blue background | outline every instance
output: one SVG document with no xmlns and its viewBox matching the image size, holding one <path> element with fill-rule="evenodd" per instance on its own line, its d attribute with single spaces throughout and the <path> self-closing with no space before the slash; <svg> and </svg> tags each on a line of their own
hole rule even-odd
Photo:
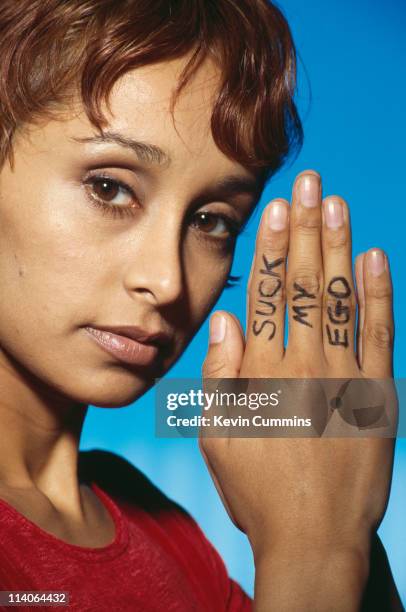
<svg viewBox="0 0 406 612">
<path fill-rule="evenodd" d="M 394 284 L 395 336 L 395 377 L 406 377 L 406 316 L 401 306 L 405 303 L 404 265 L 406 216 L 405 211 L 405 108 L 406 6 L 402 0 L 336 0 L 322 1 L 284 0 L 281 6 L 290 23 L 300 56 L 298 103 L 304 123 L 305 139 L 303 150 L 294 164 L 280 172 L 266 189 L 258 209 L 239 241 L 232 273 L 245 275 L 238 287 L 224 291 L 216 307 L 236 313 L 245 325 L 245 289 L 257 226 L 263 206 L 273 197 L 280 196 L 290 199 L 292 181 L 298 172 L 307 168 L 317 169 L 322 175 L 325 194 L 339 193 L 349 202 L 351 212 L 353 235 L 353 256 L 375 245 L 383 248 L 389 256 Z M 165 492 L 180 503 L 193 515 L 224 558 L 230 574 L 252 595 L 254 574 L 251 551 L 245 537 L 230 522 L 207 472 L 195 439 L 171 440 L 157 439 L 154 434 L 154 392 L 152 389 L 132 406 L 111 410 L 90 407 L 81 442 L 81 449 L 104 448 L 121 454 L 142 470 Z M 380 531 L 402 599 L 406 604 L 406 526 L 404 510 L 406 499 L 406 439 L 397 441 L 392 491 L 389 506 Z M 178 363 L 170 372 L 170 377 L 199 377 L 207 346 L 208 326 L 207 320 Z"/>
</svg>

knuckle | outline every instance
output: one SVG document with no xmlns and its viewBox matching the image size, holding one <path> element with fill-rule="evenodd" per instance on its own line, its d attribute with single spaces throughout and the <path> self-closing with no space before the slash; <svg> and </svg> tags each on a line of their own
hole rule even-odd
<svg viewBox="0 0 406 612">
<path fill-rule="evenodd" d="M 387 302 L 391 299 L 392 295 L 392 290 L 390 285 L 386 283 L 380 284 L 382 283 L 373 283 L 372 285 L 368 286 L 366 290 L 366 294 L 367 298 L 371 298 L 377 301 Z"/>
<path fill-rule="evenodd" d="M 295 378 L 304 378 L 302 379 L 316 378 L 320 376 L 323 370 L 322 365 L 315 360 L 314 362 L 299 360 L 296 357 L 293 374 Z"/>
<path fill-rule="evenodd" d="M 271 299 L 272 303 L 276 305 L 280 305 L 285 303 L 286 299 L 286 289 L 283 283 L 282 283 L 279 290 L 275 293 Z"/>
<path fill-rule="evenodd" d="M 387 349 L 393 347 L 393 342 L 394 332 L 392 326 L 379 322 L 374 322 L 374 323 L 366 325 L 364 333 L 365 333 L 365 338 L 367 343 L 378 349 Z"/>
<path fill-rule="evenodd" d="M 219 357 L 214 359 L 206 359 L 203 363 L 202 369 L 202 373 L 205 378 L 216 378 L 222 374 L 226 369 L 227 364 L 224 358 Z"/>
<path fill-rule="evenodd" d="M 320 233 L 321 225 L 319 217 L 313 217 L 313 215 L 301 214 L 296 217 L 293 224 L 293 230 L 298 231 L 305 236 L 307 235 L 313 238 L 316 235 Z"/>
<path fill-rule="evenodd" d="M 322 281 L 321 274 L 310 270 L 298 270 L 288 277 L 286 289 L 287 296 L 291 300 L 293 300 L 295 296 L 308 294 L 318 299 L 321 295 Z M 300 301 L 298 297 L 298 301 Z"/>
<path fill-rule="evenodd" d="M 278 249 L 274 248 L 270 249 L 265 249 L 257 252 L 255 259 L 255 263 L 247 285 L 247 294 L 259 294 L 260 298 L 273 298 L 282 288 L 285 271 L 286 255 L 286 249 Z"/>
<path fill-rule="evenodd" d="M 323 309 L 327 311 L 338 312 L 344 313 L 349 313 L 351 317 L 355 317 L 357 310 L 357 303 L 354 294 L 352 294 L 352 297 L 341 300 L 342 304 L 338 307 L 339 302 L 337 298 L 331 295 L 326 291 L 323 296 Z"/>
<path fill-rule="evenodd" d="M 327 232 L 325 239 L 327 248 L 331 251 L 339 251 L 343 249 L 348 247 L 349 243 L 349 239 L 347 231 L 344 229 Z"/>
<path fill-rule="evenodd" d="M 256 306 L 262 303 L 268 304 L 272 303 L 273 304 L 283 303 L 285 300 L 285 288 L 283 279 L 276 277 L 268 277 L 266 278 L 257 279 L 255 287 L 256 292 L 255 295 Z"/>
<path fill-rule="evenodd" d="M 286 258 L 288 236 L 286 232 L 276 232 L 272 233 L 267 233 L 262 237 L 259 252 L 259 267 L 262 267 L 262 253 L 264 253 L 268 259 L 272 261 L 281 258 Z"/>
</svg>

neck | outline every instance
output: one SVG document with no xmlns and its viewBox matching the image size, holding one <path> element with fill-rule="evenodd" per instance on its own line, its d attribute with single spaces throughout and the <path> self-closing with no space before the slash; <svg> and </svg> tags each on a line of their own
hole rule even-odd
<svg viewBox="0 0 406 612">
<path fill-rule="evenodd" d="M 73 401 L 45 384 L 1 352 L 0 357 L 0 387 L 2 391 L 0 399 L 0 424 L 2 435 L 2 443 L 0 447 L 0 486 L 16 489 L 35 489 L 62 506 L 64 500 L 80 500 L 79 482 L 77 473 L 79 441 L 87 409 L 87 405 Z"/>
</svg>

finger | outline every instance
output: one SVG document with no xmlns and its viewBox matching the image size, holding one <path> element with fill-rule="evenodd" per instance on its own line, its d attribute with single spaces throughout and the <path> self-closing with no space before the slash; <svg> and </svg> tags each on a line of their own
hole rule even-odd
<svg viewBox="0 0 406 612">
<path fill-rule="evenodd" d="M 322 242 L 325 285 L 324 289 L 323 326 L 324 353 L 330 365 L 348 364 L 348 359 L 355 361 L 354 335 L 356 310 L 356 300 L 352 270 L 350 215 L 346 202 L 338 196 L 330 196 L 323 201 L 323 223 Z"/>
<path fill-rule="evenodd" d="M 252 278 L 254 267 L 255 262 L 255 258 L 253 258 L 247 283 L 246 296 L 246 323 L 245 327 L 246 331 L 246 335 L 248 333 L 249 319 L 250 297 L 250 289 L 252 286 Z"/>
<path fill-rule="evenodd" d="M 362 338 L 365 316 L 365 296 L 363 278 L 363 269 L 365 253 L 360 253 L 355 259 L 356 290 L 358 309 L 358 318 L 356 339 L 357 347 L 357 359 L 359 367 L 362 368 Z"/>
<path fill-rule="evenodd" d="M 382 249 L 374 248 L 368 251 L 365 256 L 363 281 L 365 294 L 365 318 L 362 336 L 363 350 L 363 371 L 369 378 L 393 377 L 393 351 L 394 333 L 392 285 L 388 259 Z"/>
<path fill-rule="evenodd" d="M 244 334 L 240 322 L 236 316 L 224 311 L 217 311 L 210 318 L 210 330 L 208 351 L 202 367 L 203 385 L 203 393 L 214 393 L 218 379 L 238 377 L 244 351 Z M 217 429 L 215 424 L 208 414 L 210 420 L 208 424 L 199 428 L 199 446 L 210 472 L 213 477 L 214 483 L 224 503 L 225 499 L 214 475 L 213 465 L 215 465 L 216 457 L 223 456 L 228 444 L 227 429 L 223 431 Z"/>
<path fill-rule="evenodd" d="M 244 351 L 244 334 L 240 323 L 236 317 L 225 311 L 217 311 L 212 316 L 210 320 L 210 333 L 208 351 L 202 367 L 203 378 L 234 378 L 238 377 L 240 367 Z"/>
<path fill-rule="evenodd" d="M 257 236 L 251 278 L 248 288 L 247 305 L 248 318 L 246 351 L 244 359 L 250 364 L 261 362 L 265 364 L 280 362 L 284 352 L 285 285 L 285 270 L 289 236 L 288 232 L 289 222 L 289 205 L 286 200 L 278 199 L 271 202 L 266 208 L 262 216 Z"/>
<path fill-rule="evenodd" d="M 323 277 L 321 246 L 321 178 L 315 171 L 306 171 L 297 177 L 293 190 L 289 245 L 289 255 L 287 275 L 287 298 L 289 310 L 289 336 L 287 352 L 296 356 L 300 353 L 304 356 L 322 352 L 322 340 L 321 317 Z"/>
</svg>

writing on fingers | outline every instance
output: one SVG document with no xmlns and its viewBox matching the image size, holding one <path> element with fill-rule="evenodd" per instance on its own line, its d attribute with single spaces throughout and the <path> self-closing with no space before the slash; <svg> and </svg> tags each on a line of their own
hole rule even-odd
<svg viewBox="0 0 406 612">
<path fill-rule="evenodd" d="M 310 327 L 314 326 L 308 321 L 306 319 L 308 315 L 308 310 L 316 307 L 316 304 L 303 304 L 301 305 L 293 305 L 292 308 L 295 314 L 294 313 L 293 319 L 299 323 Z M 294 281 L 294 288 L 298 293 L 294 294 L 293 301 L 301 298 L 310 299 L 316 299 L 316 295 L 307 291 L 307 290 L 298 283 Z"/>
<path fill-rule="evenodd" d="M 331 279 L 326 292 L 334 299 L 333 307 L 330 303 L 327 309 L 328 318 L 333 327 L 328 323 L 326 323 L 326 330 L 329 344 L 335 346 L 349 347 L 348 334 L 348 327 L 343 327 L 350 319 L 350 310 L 349 306 L 344 304 L 342 300 L 350 298 L 352 292 L 348 280 L 343 276 L 338 276 Z"/>
<path fill-rule="evenodd" d="M 266 326 L 270 326 L 270 332 L 268 338 L 268 342 L 274 338 L 276 331 L 276 323 L 271 318 L 274 314 L 276 310 L 275 300 L 282 288 L 282 281 L 280 273 L 274 270 L 284 263 L 284 258 L 280 257 L 272 261 L 268 260 L 264 253 L 262 259 L 265 267 L 260 269 L 260 273 L 263 277 L 258 284 L 258 294 L 257 303 L 266 307 L 256 308 L 255 314 L 262 318 L 253 320 L 252 329 L 255 336 L 259 336 Z"/>
</svg>

